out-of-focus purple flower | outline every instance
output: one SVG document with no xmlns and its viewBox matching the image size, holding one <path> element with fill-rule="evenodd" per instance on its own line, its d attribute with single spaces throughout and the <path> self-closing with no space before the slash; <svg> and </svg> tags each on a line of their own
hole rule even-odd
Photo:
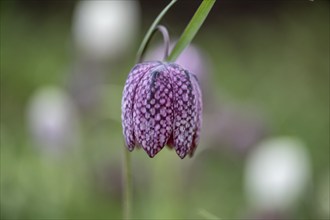
<svg viewBox="0 0 330 220">
<path fill-rule="evenodd" d="M 202 100 L 201 93 L 197 79 L 195 75 L 177 64 L 160 62 L 146 62 L 138 64 L 132 69 L 129 75 L 124 88 L 122 102 L 122 120 L 123 132 L 128 150 L 132 151 L 136 145 L 141 146 L 147 153 L 152 158 L 166 145 L 174 147 L 180 158 L 184 158 L 188 153 L 192 156 L 198 144 L 200 133 L 202 117 Z"/>
<path fill-rule="evenodd" d="M 261 210 L 256 213 L 252 213 L 245 215 L 247 216 L 242 216 L 242 219 L 248 219 L 265 220 L 281 220 L 294 219 L 292 215 L 291 217 L 290 214 L 286 213 L 282 213 L 281 211 L 275 210 L 270 210 L 272 211 L 266 210 Z"/>
<path fill-rule="evenodd" d="M 238 155 L 245 156 L 249 152 L 250 152 L 255 145 L 269 134 L 270 130 L 266 119 L 260 111 L 254 110 L 246 110 L 248 106 L 243 106 L 243 108 L 236 107 L 223 101 L 221 103 L 216 105 L 214 112 L 208 114 L 204 119 L 204 124 L 207 136 L 205 139 L 209 144 L 218 147 L 219 145 Z M 222 105 L 220 108 L 220 104 Z"/>
<path fill-rule="evenodd" d="M 42 149 L 42 150 L 49 151 L 56 154 L 61 152 L 66 148 L 74 147 L 79 139 L 77 112 L 76 114 L 75 108 L 71 100 L 63 90 L 58 87 L 44 87 L 38 90 L 32 97 L 28 104 L 27 113 L 27 122 L 32 136 L 35 141 Z"/>
</svg>

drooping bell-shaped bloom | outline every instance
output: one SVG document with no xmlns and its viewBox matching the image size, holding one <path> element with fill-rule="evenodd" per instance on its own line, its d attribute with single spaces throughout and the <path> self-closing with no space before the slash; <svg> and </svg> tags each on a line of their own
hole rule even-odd
<svg viewBox="0 0 330 220">
<path fill-rule="evenodd" d="M 180 158 L 184 158 L 188 154 L 192 156 L 198 144 L 199 140 L 202 118 L 202 100 L 201 93 L 198 81 L 195 75 L 177 64 L 161 62 L 144 62 L 136 65 L 131 71 L 126 82 L 123 93 L 122 104 L 122 120 L 123 132 L 128 150 L 132 151 L 135 146 L 141 146 L 147 153 L 152 158 L 166 145 L 173 147 Z"/>
</svg>

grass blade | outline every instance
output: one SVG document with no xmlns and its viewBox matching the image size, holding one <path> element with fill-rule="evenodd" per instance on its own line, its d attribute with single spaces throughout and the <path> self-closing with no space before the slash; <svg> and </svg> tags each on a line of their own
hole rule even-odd
<svg viewBox="0 0 330 220">
<path fill-rule="evenodd" d="M 167 60 L 167 61 L 172 62 L 176 60 L 181 53 L 189 44 L 197 33 L 209 13 L 215 2 L 215 0 L 203 0 L 203 1 L 197 10 L 189 23 L 180 38 L 171 52 Z"/>
<path fill-rule="evenodd" d="M 172 6 L 173 5 L 178 1 L 176 0 L 172 0 L 163 10 L 157 17 L 154 21 L 150 27 L 141 44 L 138 51 L 137 56 L 137 61 L 139 61 L 146 48 L 146 46 L 153 32 L 153 31 L 157 26 L 163 17 Z"/>
</svg>

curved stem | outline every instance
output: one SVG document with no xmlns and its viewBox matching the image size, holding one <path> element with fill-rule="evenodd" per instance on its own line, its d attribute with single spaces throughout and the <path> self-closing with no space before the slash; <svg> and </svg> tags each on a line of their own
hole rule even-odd
<svg viewBox="0 0 330 220">
<path fill-rule="evenodd" d="M 142 51 L 138 60 L 139 63 L 142 62 L 143 57 L 146 50 L 153 36 L 156 32 L 157 31 L 161 32 L 161 33 L 163 36 L 164 43 L 165 47 L 164 52 L 164 60 L 166 60 L 169 54 L 170 39 L 169 34 L 166 27 L 162 25 L 158 25 L 152 32 L 150 36 L 147 40 L 145 46 Z"/>
<path fill-rule="evenodd" d="M 157 17 L 152 24 L 148 30 L 148 31 L 145 36 L 139 48 L 137 55 L 137 61 L 140 61 L 144 50 L 145 50 L 146 46 L 147 42 L 148 44 L 148 39 L 150 39 L 152 34 L 152 33 L 160 21 L 167 12 L 174 4 L 177 0 L 172 0 L 162 11 Z"/>
<path fill-rule="evenodd" d="M 129 152 L 125 147 L 124 149 L 124 173 L 124 191 L 123 208 L 123 219 L 131 219 L 132 217 L 131 213 L 132 211 L 132 177 L 131 164 L 131 160 Z"/>
<path fill-rule="evenodd" d="M 166 27 L 162 25 L 160 25 L 157 27 L 160 32 L 162 33 L 164 42 L 164 47 L 165 45 L 164 52 L 164 56 L 163 60 L 166 60 L 169 55 L 170 39 L 169 34 Z"/>
</svg>

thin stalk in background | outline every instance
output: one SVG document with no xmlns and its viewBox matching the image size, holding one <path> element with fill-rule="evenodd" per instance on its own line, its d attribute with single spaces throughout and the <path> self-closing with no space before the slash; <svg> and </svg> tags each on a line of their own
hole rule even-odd
<svg viewBox="0 0 330 220">
<path fill-rule="evenodd" d="M 132 177 L 131 160 L 130 153 L 125 147 L 124 150 L 124 162 L 123 166 L 124 170 L 124 189 L 123 210 L 123 219 L 131 219 L 132 217 Z"/>
</svg>

